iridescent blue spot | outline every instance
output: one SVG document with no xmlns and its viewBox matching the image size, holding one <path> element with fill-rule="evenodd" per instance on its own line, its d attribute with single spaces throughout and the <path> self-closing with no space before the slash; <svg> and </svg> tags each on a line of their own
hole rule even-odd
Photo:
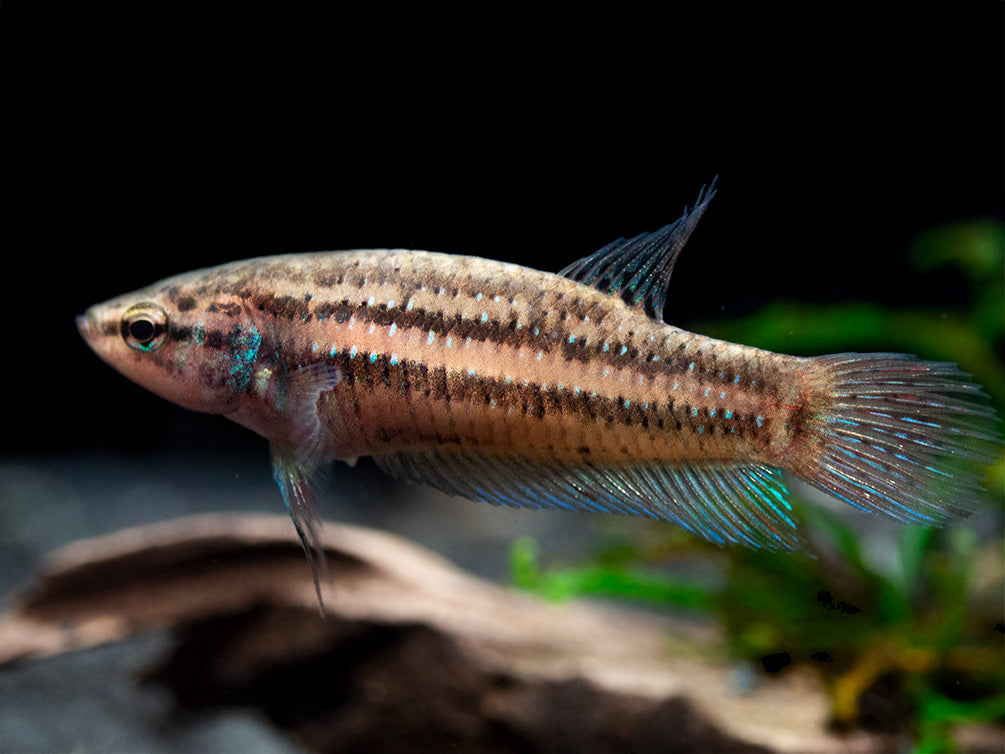
<svg viewBox="0 0 1005 754">
<path fill-rule="evenodd" d="M 479 292 L 476 296 L 476 301 L 480 302 L 482 300 L 483 294 Z"/>
<path fill-rule="evenodd" d="M 688 369 L 691 371 L 693 371 L 695 367 L 695 363 L 693 362 L 692 361 L 689 365 Z"/>
<path fill-rule="evenodd" d="M 447 348 L 452 347 L 452 336 L 448 336 L 447 341 Z"/>
<path fill-rule="evenodd" d="M 236 379 L 241 389 L 246 388 L 252 374 L 253 368 L 261 342 L 261 337 L 258 328 L 252 325 L 246 332 L 236 326 L 232 329 L 234 349 L 233 355 L 235 362 L 231 368 L 231 373 Z"/>
<path fill-rule="evenodd" d="M 710 388 L 706 388 L 706 389 L 703 396 L 708 397 L 710 393 Z"/>
<path fill-rule="evenodd" d="M 406 309 L 407 311 L 411 311 L 413 309 L 414 303 L 414 299 L 410 298 L 407 304 Z"/>
<path fill-rule="evenodd" d="M 622 346 L 621 351 L 621 355 L 625 355 L 627 352 L 628 351 L 627 346 L 623 345 Z"/>
<path fill-rule="evenodd" d="M 472 368 L 468 372 L 469 376 L 475 376 L 476 374 L 476 370 Z"/>
<path fill-rule="evenodd" d="M 393 307 L 395 303 L 395 301 L 394 299 L 390 299 L 388 303 L 387 308 L 389 309 Z"/>
<path fill-rule="evenodd" d="M 391 356 L 390 357 L 390 362 L 391 366 L 393 366 L 397 365 L 398 361 L 398 356 L 397 354 L 392 352 Z"/>
<path fill-rule="evenodd" d="M 484 311 L 481 316 L 481 323 L 484 324 L 488 321 L 488 314 Z"/>
<path fill-rule="evenodd" d="M 568 341 L 570 344 L 575 342 L 575 335 L 570 335 Z"/>
<path fill-rule="evenodd" d="M 543 355 L 543 351 L 540 351 L 539 349 L 539 351 L 536 358 L 538 359 L 536 360 L 541 360 Z"/>
<path fill-rule="evenodd" d="M 652 360 L 655 362 L 659 361 L 660 360 L 660 356 L 657 354 L 655 355 L 654 355 Z"/>
<path fill-rule="evenodd" d="M 709 416 L 713 418 L 716 416 L 716 410 L 717 409 L 713 408 L 709 410 Z"/>
<path fill-rule="evenodd" d="M 675 381 L 673 388 L 673 390 L 677 390 L 679 386 L 679 382 L 677 382 Z"/>
<path fill-rule="evenodd" d="M 625 408 L 629 408 L 630 406 L 630 401 L 629 399 L 625 399 L 624 402 L 624 406 Z"/>
<path fill-rule="evenodd" d="M 603 346 L 603 352 L 607 352 L 609 349 L 609 343 L 607 343 L 605 342 Z"/>
<path fill-rule="evenodd" d="M 338 347 L 337 345 L 333 345 L 330 350 L 329 355 L 333 358 L 337 355 L 338 351 Z"/>
<path fill-rule="evenodd" d="M 358 353 L 358 349 L 356 345 L 353 345 L 350 349 L 349 353 L 350 359 L 354 359 Z"/>
<path fill-rule="evenodd" d="M 740 377 L 739 375 L 736 375 L 733 382 L 738 384 L 739 383 L 741 378 Z"/>
<path fill-rule="evenodd" d="M 727 410 L 725 414 L 725 418 L 727 419 L 731 419 L 733 418 L 733 414 L 732 410 Z"/>
<path fill-rule="evenodd" d="M 389 336 L 393 336 L 395 333 L 397 328 L 396 327 L 396 323 L 392 323 L 390 326 L 388 334 Z"/>
<path fill-rule="evenodd" d="M 368 300 L 368 306 L 373 306 L 375 303 L 375 296 L 371 295 Z"/>
<path fill-rule="evenodd" d="M 698 427 L 698 432 L 699 434 L 703 434 L 705 429 L 704 425 L 702 425 Z"/>
<path fill-rule="evenodd" d="M 723 400 L 725 399 L 725 393 L 724 391 L 720 393 L 720 399 Z"/>
<path fill-rule="evenodd" d="M 312 343 L 312 353 L 317 354 L 318 351 L 320 347 L 319 343 L 315 341 L 315 342 Z"/>
<path fill-rule="evenodd" d="M 379 358 L 378 354 L 375 352 L 370 354 L 370 361 L 371 363 L 375 363 L 378 359 Z"/>
<path fill-rule="evenodd" d="M 757 427 L 762 427 L 764 418 L 764 417 L 760 415 L 756 417 L 756 423 Z"/>
<path fill-rule="evenodd" d="M 435 335 L 434 331 L 430 330 L 427 339 L 427 345 L 431 345 L 434 341 L 435 339 Z"/>
<path fill-rule="evenodd" d="M 692 409 L 692 417 L 697 417 L 698 415 L 698 409 L 699 408 L 695 407 L 693 408 Z"/>
</svg>

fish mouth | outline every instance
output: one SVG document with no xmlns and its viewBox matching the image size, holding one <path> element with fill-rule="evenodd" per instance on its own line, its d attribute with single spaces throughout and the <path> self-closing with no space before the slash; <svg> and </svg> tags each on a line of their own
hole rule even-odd
<svg viewBox="0 0 1005 754">
<path fill-rule="evenodd" d="M 88 309 L 84 314 L 77 315 L 75 319 L 77 329 L 81 336 L 88 344 L 92 343 L 98 330 L 98 324 L 96 320 L 92 309 Z"/>
</svg>

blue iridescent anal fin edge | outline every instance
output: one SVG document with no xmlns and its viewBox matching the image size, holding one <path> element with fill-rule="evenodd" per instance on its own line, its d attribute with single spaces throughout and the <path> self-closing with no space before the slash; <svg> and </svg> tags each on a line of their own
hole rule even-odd
<svg viewBox="0 0 1005 754">
<path fill-rule="evenodd" d="M 785 488 L 779 470 L 756 464 L 669 465 L 651 460 L 615 466 L 594 466 L 557 463 L 541 464 L 518 454 L 494 455 L 456 447 L 432 447 L 374 457 L 378 465 L 392 476 L 428 484 L 453 495 L 503 506 L 637 515 L 673 522 L 691 533 L 719 544 L 736 543 L 776 550 L 799 550 L 800 546 Z"/>
<path fill-rule="evenodd" d="M 641 234 L 630 239 L 621 238 L 605 246 L 596 252 L 565 267 L 558 274 L 611 295 L 621 296 L 630 306 L 642 308 L 649 317 L 661 322 L 674 265 L 680 253 L 715 194 L 716 176 L 707 189 L 702 188 L 692 210 L 685 209 L 684 214 L 676 221 L 654 232 Z"/>
</svg>

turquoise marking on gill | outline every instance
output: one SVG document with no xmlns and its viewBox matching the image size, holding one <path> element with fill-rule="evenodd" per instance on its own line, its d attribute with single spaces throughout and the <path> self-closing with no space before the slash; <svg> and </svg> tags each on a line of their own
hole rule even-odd
<svg viewBox="0 0 1005 754">
<path fill-rule="evenodd" d="M 232 356 L 234 360 L 229 373 L 236 379 L 239 390 L 246 389 L 251 379 L 254 365 L 261 343 L 261 336 L 257 327 L 253 325 L 246 330 L 242 330 L 239 326 L 235 325 L 232 330 L 233 338 L 233 351 Z"/>
</svg>

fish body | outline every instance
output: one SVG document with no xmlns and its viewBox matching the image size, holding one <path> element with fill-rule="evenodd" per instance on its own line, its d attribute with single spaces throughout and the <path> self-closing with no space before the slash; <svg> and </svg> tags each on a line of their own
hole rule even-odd
<svg viewBox="0 0 1005 754">
<path fill-rule="evenodd" d="M 808 358 L 778 354 L 693 334 L 662 322 L 662 310 L 674 261 L 711 198 L 710 190 L 680 220 L 654 233 L 616 242 L 556 274 L 482 258 L 403 250 L 366 250 L 272 256 L 187 273 L 93 307 L 77 320 L 80 332 L 100 357 L 134 381 L 187 408 L 224 415 L 270 440 L 276 479 L 309 555 L 320 553 L 311 479 L 328 460 L 373 456 L 388 472 L 470 498 L 508 505 L 629 513 L 663 518 L 714 541 L 789 549 L 798 542 L 779 469 L 785 469 L 858 507 L 886 512 L 908 522 L 934 522 L 969 511 L 975 504 L 983 464 L 990 462 L 997 439 L 993 414 L 980 388 L 954 367 L 896 354 L 853 354 Z"/>
</svg>

